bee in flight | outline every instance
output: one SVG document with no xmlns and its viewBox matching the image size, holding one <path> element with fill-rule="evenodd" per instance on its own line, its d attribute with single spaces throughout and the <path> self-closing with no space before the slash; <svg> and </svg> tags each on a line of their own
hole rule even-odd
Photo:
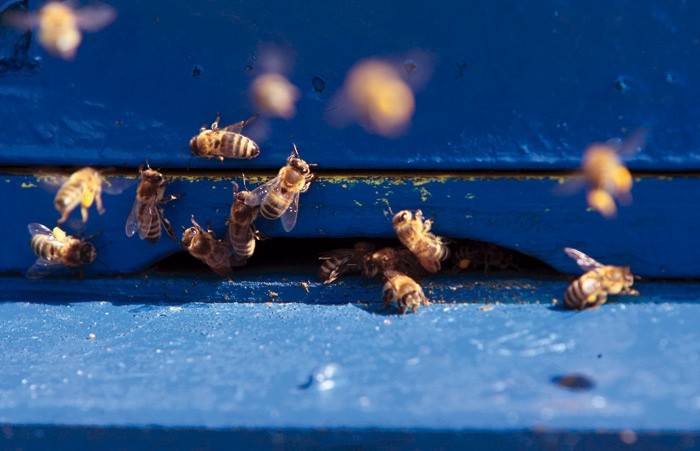
<svg viewBox="0 0 700 451">
<path fill-rule="evenodd" d="M 219 129 L 220 116 L 218 114 L 215 122 L 211 124 L 211 129 L 202 126 L 199 134 L 190 140 L 190 148 L 193 154 L 199 156 L 209 159 L 216 158 L 223 162 L 225 158 L 240 159 L 251 159 L 257 157 L 260 152 L 259 146 L 251 139 L 241 134 L 242 129 L 258 118 L 257 114 L 245 121 L 239 122 Z"/>
<path fill-rule="evenodd" d="M 363 275 L 370 278 L 374 277 L 379 273 L 383 274 L 392 270 L 400 272 L 412 277 L 419 277 L 425 274 L 425 271 L 414 254 L 409 250 L 403 247 L 391 248 L 393 247 L 387 247 L 373 252 L 366 253 L 363 260 Z"/>
<path fill-rule="evenodd" d="M 359 274 L 363 272 L 364 260 L 367 255 L 373 252 L 375 247 L 372 243 L 366 242 L 357 242 L 353 248 L 336 249 L 322 254 L 319 258 L 322 262 L 318 275 L 319 279 L 325 284 L 330 284 L 343 275 L 350 274 Z"/>
<path fill-rule="evenodd" d="M 214 272 L 221 276 L 228 277 L 232 275 L 232 252 L 230 244 L 221 240 L 217 239 L 213 231 L 209 228 L 205 231 L 195 220 L 193 215 L 191 219 L 193 226 L 186 229 L 183 233 L 181 241 L 181 245 L 193 256 L 207 264 Z"/>
<path fill-rule="evenodd" d="M 60 224 L 66 221 L 71 212 L 80 204 L 81 208 L 82 222 L 86 223 L 88 219 L 88 209 L 95 203 L 99 214 L 103 214 L 105 210 L 103 207 L 101 195 L 102 191 L 112 194 L 119 194 L 124 188 L 123 184 L 115 184 L 107 182 L 99 171 L 90 167 L 85 167 L 75 172 L 69 177 L 50 177 L 44 182 L 50 186 L 60 186 L 54 200 L 55 208 L 60 212 L 61 216 L 57 222 Z"/>
<path fill-rule="evenodd" d="M 137 230 L 141 239 L 145 239 L 153 243 L 157 242 L 161 234 L 161 225 L 172 239 L 176 239 L 175 233 L 170 223 L 164 216 L 162 205 L 173 200 L 180 198 L 183 194 L 175 194 L 165 197 L 165 190 L 167 183 L 162 174 L 158 171 L 154 170 L 147 166 L 145 170 L 140 167 L 140 181 L 136 191 L 136 198 L 125 225 L 125 232 L 128 237 L 132 237 Z"/>
<path fill-rule="evenodd" d="M 251 191 L 245 190 L 239 191 L 238 186 L 235 182 L 232 182 L 234 187 L 234 201 L 231 207 L 230 216 L 227 222 L 228 228 L 228 238 L 232 246 L 234 254 L 243 262 L 252 256 L 254 252 L 256 241 L 262 238 L 260 233 L 255 227 L 253 223 L 258 215 L 259 207 L 246 205 L 246 200 L 252 196 Z"/>
<path fill-rule="evenodd" d="M 399 312 L 403 314 L 408 310 L 415 312 L 422 306 L 428 306 L 429 302 L 424 293 L 421 286 L 413 279 L 405 274 L 394 270 L 389 270 L 384 273 L 384 277 L 386 281 L 383 290 L 383 307 L 386 308 L 393 303 L 396 303 Z"/>
<path fill-rule="evenodd" d="M 283 229 L 288 232 L 294 228 L 297 219 L 299 199 L 299 194 L 307 191 L 315 177 L 310 170 L 310 165 L 300 158 L 297 148 L 294 144 L 294 152 L 288 157 L 286 165 L 280 169 L 277 176 L 254 189 L 245 201 L 248 206 L 260 206 L 260 214 L 267 219 L 274 219 L 281 218 Z"/>
<path fill-rule="evenodd" d="M 567 287 L 564 297 L 564 304 L 567 309 L 582 310 L 586 308 L 596 308 L 605 303 L 608 295 L 628 294 L 626 295 L 638 295 L 639 292 L 631 288 L 635 278 L 630 271 L 630 267 L 603 265 L 582 252 L 572 248 L 565 248 L 565 253 L 570 257 L 575 260 L 579 267 L 586 272 L 575 280 Z"/>
<path fill-rule="evenodd" d="M 422 267 L 427 271 L 431 273 L 435 273 L 439 271 L 441 267 L 441 262 L 448 258 L 450 254 L 446 241 L 430 232 L 433 220 L 423 218 L 421 210 L 416 210 L 414 214 L 408 210 L 404 210 L 395 214 L 392 221 L 393 226 L 399 241 L 416 256 Z"/>
<path fill-rule="evenodd" d="M 646 129 L 638 129 L 632 133 L 623 141 L 613 139 L 603 143 L 594 143 L 587 147 L 582 158 L 582 167 L 578 174 L 556 190 L 560 192 L 575 191 L 584 181 L 588 186 L 586 198 L 589 207 L 597 211 L 606 218 L 611 218 L 615 216 L 617 211 L 616 200 L 625 205 L 631 203 L 632 199 L 631 192 L 633 181 L 631 173 L 622 161 L 621 157 L 631 155 L 644 146 L 646 135 Z"/>
<path fill-rule="evenodd" d="M 8 13 L 4 19 L 9 25 L 23 31 L 38 28 L 38 41 L 48 52 L 67 60 L 73 59 L 82 40 L 82 31 L 95 32 L 112 22 L 116 16 L 116 12 L 112 7 L 102 4 L 76 9 L 70 6 L 70 2 L 50 1 L 43 6 L 36 14 L 26 13 Z"/>
<path fill-rule="evenodd" d="M 30 247 L 38 258 L 34 264 L 27 272 L 27 276 L 31 278 L 43 277 L 53 271 L 64 267 L 75 268 L 92 263 L 95 259 L 97 254 L 95 247 L 87 240 L 68 235 L 57 226 L 52 230 L 42 224 L 32 223 L 28 225 L 28 230 L 31 236 Z"/>
</svg>

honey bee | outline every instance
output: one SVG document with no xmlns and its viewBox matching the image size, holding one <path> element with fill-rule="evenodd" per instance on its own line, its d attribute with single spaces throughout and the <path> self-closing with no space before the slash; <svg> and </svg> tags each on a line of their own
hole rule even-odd
<svg viewBox="0 0 700 451">
<path fill-rule="evenodd" d="M 74 172 L 69 178 L 61 177 L 49 183 L 54 184 L 58 184 L 62 183 L 55 197 L 54 202 L 55 208 L 62 214 L 57 222 L 60 224 L 66 221 L 71 212 L 79 205 L 81 206 L 81 214 L 83 223 L 86 223 L 88 219 L 88 209 L 95 202 L 99 214 L 103 214 L 105 210 L 103 207 L 101 195 L 102 191 L 117 195 L 123 188 L 124 186 L 112 185 L 107 182 L 98 170 L 90 167 L 86 167 Z"/>
<path fill-rule="evenodd" d="M 435 235 L 430 231 L 432 224 L 432 219 L 424 219 L 421 210 L 416 210 L 415 214 L 407 210 L 403 210 L 394 215 L 392 223 L 398 238 L 404 246 L 410 250 L 417 258 L 423 268 L 430 273 L 435 273 L 439 271 L 441 267 L 441 262 L 448 258 L 450 253 L 446 243 L 442 238 Z"/>
<path fill-rule="evenodd" d="M 280 117 L 286 119 L 291 119 L 296 113 L 296 109 L 295 104 L 299 98 L 300 94 L 299 89 L 288 81 L 283 75 L 276 73 L 266 73 L 256 77 L 251 86 L 251 96 L 256 108 L 265 115 L 271 117 Z"/>
<path fill-rule="evenodd" d="M 405 313 L 407 309 L 416 312 L 422 304 L 422 306 L 428 306 L 429 302 L 424 293 L 421 286 L 412 278 L 398 271 L 390 270 L 383 273 L 386 280 L 383 290 L 383 307 L 387 308 L 391 303 L 395 302 L 400 313 Z"/>
<path fill-rule="evenodd" d="M 520 267 L 517 262 L 517 258 L 513 252 L 499 246 L 490 243 L 476 242 L 472 242 L 456 247 L 453 256 L 453 271 L 457 272 L 468 270 L 483 269 L 484 273 L 488 274 L 492 268 L 503 271 L 519 271 Z"/>
<path fill-rule="evenodd" d="M 232 275 L 232 253 L 230 244 L 216 238 L 214 232 L 209 228 L 205 231 L 195 220 L 193 215 L 191 219 L 193 226 L 186 229 L 183 233 L 181 241 L 181 245 L 193 256 L 207 264 L 214 272 L 221 276 L 228 277 Z"/>
<path fill-rule="evenodd" d="M 82 239 L 67 235 L 64 231 L 57 227 L 52 230 L 42 224 L 32 223 L 28 225 L 28 230 L 31 236 L 30 246 L 35 255 L 39 257 L 27 273 L 27 277 L 34 278 L 43 277 L 52 271 L 64 267 L 75 268 L 92 263 L 95 259 L 97 254 L 95 247 L 86 239 Z"/>
<path fill-rule="evenodd" d="M 294 145 L 294 152 L 288 157 L 286 165 L 282 167 L 275 178 L 255 188 L 245 202 L 248 206 L 260 206 L 260 214 L 267 219 L 281 218 L 283 229 L 288 232 L 294 228 L 297 218 L 298 211 L 299 195 L 307 191 L 315 177 L 310 170 L 310 165 L 300 158 L 296 145 Z"/>
<path fill-rule="evenodd" d="M 231 207 L 230 216 L 227 222 L 228 228 L 228 238 L 232 246 L 234 254 L 242 260 L 246 260 L 253 255 L 255 248 L 256 240 L 260 239 L 260 235 L 253 224 L 258 215 L 259 207 L 250 206 L 245 203 L 248 198 L 252 195 L 250 191 L 246 190 L 239 191 L 237 183 L 233 182 L 234 190 L 234 201 Z"/>
<path fill-rule="evenodd" d="M 140 168 L 140 174 L 141 180 L 136 191 L 136 199 L 125 224 L 125 232 L 128 237 L 132 237 L 138 229 L 140 239 L 145 239 L 153 243 L 157 242 L 161 234 L 161 225 L 172 239 L 176 239 L 175 233 L 169 221 L 164 217 L 162 205 L 173 200 L 180 198 L 183 194 L 164 196 L 167 183 L 163 176 L 160 172 L 147 167 L 146 169 Z"/>
<path fill-rule="evenodd" d="M 366 253 L 364 257 L 362 270 L 364 276 L 372 278 L 378 274 L 393 270 L 409 275 L 411 277 L 419 277 L 425 273 L 425 271 L 414 254 L 409 250 L 405 248 L 396 248 L 386 247 L 374 252 Z"/>
<path fill-rule="evenodd" d="M 67 60 L 73 59 L 82 40 L 81 30 L 92 32 L 99 30 L 114 20 L 117 12 L 111 7 L 103 4 L 74 9 L 68 2 L 50 1 L 43 6 L 36 14 L 20 13 L 8 14 L 5 19 L 13 27 L 23 31 L 38 27 L 38 41 L 48 52 Z"/>
<path fill-rule="evenodd" d="M 241 134 L 242 129 L 258 118 L 257 114 L 246 120 L 227 126 L 223 128 L 219 128 L 220 115 L 217 114 L 215 122 L 211 124 L 211 129 L 202 126 L 199 134 L 190 140 L 190 148 L 193 154 L 199 156 L 209 159 L 216 158 L 223 162 L 225 158 L 240 159 L 251 159 L 257 157 L 260 152 L 259 146 L 251 139 Z"/>
<path fill-rule="evenodd" d="M 325 284 L 330 284 L 342 275 L 356 273 L 358 274 L 363 272 L 364 260 L 367 254 L 372 252 L 375 248 L 372 243 L 364 242 L 359 242 L 351 249 L 338 249 L 330 251 L 321 255 L 319 259 L 323 261 L 318 274 L 319 278 Z"/>
<path fill-rule="evenodd" d="M 638 295 L 639 292 L 631 288 L 635 278 L 630 271 L 630 267 L 603 265 L 582 252 L 572 248 L 565 248 L 565 253 L 574 260 L 586 273 L 575 280 L 567 287 L 564 297 L 564 304 L 567 309 L 582 310 L 586 308 L 596 308 L 605 303 L 608 295 L 628 294 L 626 295 Z"/>
<path fill-rule="evenodd" d="M 617 211 L 616 200 L 625 205 L 631 203 L 632 199 L 631 192 L 633 181 L 631 173 L 621 160 L 621 156 L 629 155 L 637 151 L 644 145 L 646 129 L 638 129 L 623 141 L 617 140 L 610 140 L 605 143 L 594 143 L 587 147 L 582 158 L 582 165 L 579 175 L 573 178 L 571 186 L 576 187 L 577 182 L 583 181 L 587 183 L 588 187 L 586 198 L 589 206 L 607 218 L 615 217 Z"/>
</svg>

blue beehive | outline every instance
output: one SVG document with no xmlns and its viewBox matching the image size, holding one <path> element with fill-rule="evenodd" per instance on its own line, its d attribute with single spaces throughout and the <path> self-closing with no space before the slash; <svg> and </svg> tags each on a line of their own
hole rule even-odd
<svg viewBox="0 0 700 451">
<path fill-rule="evenodd" d="M 696 288 L 692 282 L 657 282 L 653 279 L 696 279 L 700 274 L 694 209 L 700 165 L 698 146 L 698 6 L 690 2 L 616 1 L 592 5 L 547 0 L 532 5 L 514 1 L 424 4 L 368 1 L 295 4 L 273 0 L 263 4 L 236 2 L 111 2 L 117 19 L 97 33 L 86 32 L 73 61 L 54 56 L 39 45 L 37 31 L 20 32 L 7 25 L 0 29 L 0 147 L 5 207 L 2 271 L 4 333 L 1 412 L 8 446 L 49 446 L 65 436 L 75 445 L 124 446 L 177 443 L 181 446 L 279 444 L 298 447 L 385 444 L 402 447 L 449 447 L 469 443 L 504 447 L 589 446 L 696 446 L 700 413 Z M 561 273 L 581 274 L 563 248 L 579 248 L 604 263 L 629 265 L 642 278 L 640 297 L 578 314 L 557 310 L 569 279 L 531 274 L 441 274 L 425 279 L 424 290 L 435 304 L 405 318 L 379 309 L 382 283 L 353 276 L 329 286 L 316 282 L 315 253 L 364 239 L 388 242 L 395 237 L 389 212 L 422 209 L 440 236 L 491 243 L 536 258 Z M 318 178 L 301 197 L 296 226 L 287 233 L 277 221 L 255 221 L 268 240 L 257 244 L 263 254 L 228 280 L 216 277 L 185 258 L 154 273 L 148 269 L 183 250 L 165 235 L 155 244 L 125 236 L 124 225 L 134 202 L 139 167 L 147 163 L 173 179 L 166 192 L 186 194 L 163 208 L 179 237 L 193 216 L 223 237 L 233 197 L 232 180 L 251 189 L 273 178 L 295 146 Z M 104 169 L 110 184 L 124 188 L 120 195 L 104 194 L 105 215 L 92 208 L 85 233 L 93 234 L 99 260 L 84 269 L 83 277 L 50 277 L 28 281 L 22 274 L 37 260 L 28 245 L 27 223 L 55 224 L 54 192 L 41 186 L 48 175 L 67 174 L 84 165 Z M 585 188 L 563 196 L 556 188 L 579 169 L 587 145 L 629 135 L 641 127 L 649 130 L 642 150 L 625 157 L 634 178 L 631 205 L 620 205 L 614 218 L 606 218 L 586 204 Z M 193 158 L 188 141 L 220 114 L 222 126 L 245 120 L 260 110 L 249 93 L 252 82 L 272 67 L 299 89 L 295 115 L 258 118 L 241 132 L 260 144 L 260 155 L 248 161 Z M 383 132 L 377 119 L 345 115 L 348 72 L 370 58 L 388 62 L 415 95 L 415 109 L 406 128 Z M 41 4 L 19 0 L 0 4 L 7 16 L 40 9 Z M 555 383 L 572 372 L 584 374 L 582 386 Z M 75 220 L 65 226 L 76 234 Z"/>
</svg>

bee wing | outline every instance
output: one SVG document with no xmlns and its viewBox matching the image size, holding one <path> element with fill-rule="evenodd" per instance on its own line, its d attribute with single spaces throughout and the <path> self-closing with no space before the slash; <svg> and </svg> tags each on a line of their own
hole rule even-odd
<svg viewBox="0 0 700 451">
<path fill-rule="evenodd" d="M 281 220 L 283 228 L 287 232 L 291 231 L 294 227 L 296 223 L 298 211 L 299 197 L 300 196 L 299 192 L 295 192 L 293 196 L 292 200 L 289 206 L 281 216 Z"/>
<path fill-rule="evenodd" d="M 0 22 L 21 31 L 26 31 L 30 30 L 38 25 L 38 20 L 36 15 L 31 13 L 15 11 L 9 11 L 3 14 L 4 8 L 0 8 Z M 10 8 L 12 4 L 6 7 L 6 8 Z"/>
<path fill-rule="evenodd" d="M 279 191 L 280 185 L 280 177 L 276 175 L 276 177 L 260 185 L 251 191 L 249 196 L 247 196 L 245 200 L 245 204 L 249 206 L 259 206 L 262 202 L 266 195 L 271 191 Z"/>
<path fill-rule="evenodd" d="M 603 265 L 584 253 L 575 249 L 566 247 L 564 250 L 566 254 L 570 257 L 575 260 L 578 266 L 585 271 L 590 271 L 590 270 L 602 267 Z"/>
<path fill-rule="evenodd" d="M 99 30 L 113 21 L 116 17 L 116 10 L 108 5 L 100 4 L 98 5 L 86 6 L 75 11 L 76 21 L 79 28 L 85 31 L 94 32 Z"/>
<path fill-rule="evenodd" d="M 117 177 L 106 177 L 102 176 L 102 191 L 114 195 L 122 193 L 123 191 L 137 183 L 137 179 L 132 179 Z"/>
<path fill-rule="evenodd" d="M 586 182 L 584 175 L 578 172 L 565 178 L 552 189 L 552 194 L 559 196 L 571 195 L 581 190 L 584 186 Z"/>
<path fill-rule="evenodd" d="M 37 223 L 30 223 L 28 226 L 28 230 L 31 236 L 40 235 L 47 235 L 51 237 L 54 237 L 52 230 L 45 226 L 41 224 Z"/>
<path fill-rule="evenodd" d="M 37 181 L 40 186 L 47 191 L 54 193 L 59 190 L 62 185 L 67 181 L 69 177 L 64 175 L 44 174 L 38 174 L 37 177 Z"/>
<path fill-rule="evenodd" d="M 139 228 L 138 217 L 138 210 L 140 203 L 138 199 L 136 199 L 130 212 L 127 218 L 125 226 L 125 233 L 127 237 L 132 237 L 136 232 Z"/>
<path fill-rule="evenodd" d="M 621 156 L 626 157 L 633 155 L 641 150 L 646 145 L 646 138 L 648 131 L 646 128 L 638 128 L 629 134 L 624 140 L 616 139 L 609 140 L 606 144 L 615 149 L 616 153 Z"/>
<path fill-rule="evenodd" d="M 41 258 L 40 258 L 26 271 L 26 277 L 34 279 L 44 277 L 59 269 L 60 269 L 66 266 L 60 261 L 51 261 Z"/>
</svg>

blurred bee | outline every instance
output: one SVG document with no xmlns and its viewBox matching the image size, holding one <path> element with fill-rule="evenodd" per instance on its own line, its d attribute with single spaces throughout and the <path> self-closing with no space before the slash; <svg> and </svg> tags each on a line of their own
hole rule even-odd
<svg viewBox="0 0 700 451">
<path fill-rule="evenodd" d="M 375 247 L 372 243 L 364 242 L 359 242 L 351 249 L 337 249 L 322 254 L 319 258 L 322 262 L 318 275 L 319 279 L 325 284 L 330 284 L 342 275 L 355 273 L 359 274 L 363 272 L 364 260 L 367 255 L 373 251 Z"/>
<path fill-rule="evenodd" d="M 251 86 L 251 97 L 257 109 L 261 111 L 264 115 L 271 117 L 280 117 L 286 119 L 291 119 L 296 113 L 296 109 L 295 104 L 299 98 L 300 92 L 298 88 L 287 80 L 283 75 L 276 73 L 266 73 L 256 77 Z"/>
<path fill-rule="evenodd" d="M 631 288 L 635 278 L 630 271 L 630 267 L 603 265 L 582 252 L 572 248 L 565 248 L 565 253 L 574 260 L 586 273 L 576 279 L 567 287 L 564 298 L 564 304 L 567 309 L 582 310 L 586 308 L 596 308 L 605 303 L 608 295 L 626 294 L 638 296 L 639 292 Z"/>
<path fill-rule="evenodd" d="M 363 260 L 363 275 L 371 278 L 380 273 L 384 274 L 386 271 L 394 270 L 408 275 L 411 277 L 419 277 L 424 275 L 425 271 L 414 254 L 409 250 L 402 247 L 396 248 L 386 247 L 374 252 L 366 253 Z"/>
<path fill-rule="evenodd" d="M 392 222 L 393 226 L 398 238 L 404 246 L 410 250 L 417 258 L 423 268 L 430 273 L 435 273 L 441 269 L 441 262 L 448 258 L 450 253 L 445 241 L 431 232 L 432 220 L 425 220 L 420 209 L 413 213 L 407 210 L 403 210 L 394 215 Z"/>
<path fill-rule="evenodd" d="M 99 30 L 113 21 L 117 14 L 112 7 L 103 4 L 84 7 L 79 9 L 72 8 L 69 2 L 49 1 L 36 14 L 26 13 L 8 13 L 3 20 L 13 27 L 23 31 L 38 27 L 38 41 L 48 52 L 67 60 L 73 59 L 82 40 L 81 30 L 92 32 Z"/>
<path fill-rule="evenodd" d="M 193 154 L 199 156 L 209 159 L 216 158 L 223 162 L 224 158 L 243 159 L 251 159 L 257 157 L 261 151 L 257 143 L 240 133 L 244 127 L 248 125 L 255 120 L 259 116 L 257 114 L 247 120 L 230 125 L 223 128 L 219 128 L 220 117 L 218 113 L 215 122 L 211 124 L 211 129 L 206 129 L 206 127 L 202 127 L 199 134 L 190 140 L 190 148 Z"/>
<path fill-rule="evenodd" d="M 252 195 L 250 191 L 246 190 L 239 191 L 236 183 L 232 181 L 234 188 L 234 201 L 231 207 L 229 220 L 227 220 L 228 230 L 228 238 L 232 246 L 234 254 L 242 260 L 246 260 L 253 255 L 255 248 L 256 240 L 261 238 L 259 231 L 257 231 L 253 224 L 258 215 L 259 207 L 250 206 L 245 203 L 248 198 Z"/>
<path fill-rule="evenodd" d="M 74 172 L 69 178 L 59 177 L 47 183 L 52 184 L 61 184 L 54 200 L 55 208 L 62 214 L 57 222 L 60 224 L 66 221 L 71 212 L 79 205 L 81 206 L 81 214 L 83 223 L 86 223 L 88 219 L 88 209 L 95 202 L 99 214 L 103 214 L 105 210 L 103 207 L 101 195 L 102 191 L 114 194 L 118 194 L 123 190 L 123 186 L 108 184 L 99 171 L 90 167 L 86 167 Z"/>
<path fill-rule="evenodd" d="M 490 243 L 475 242 L 458 246 L 453 255 L 453 271 L 458 272 L 468 270 L 483 269 L 484 273 L 488 274 L 492 268 L 503 271 L 518 271 L 520 270 L 515 253 L 509 250 Z"/>
<path fill-rule="evenodd" d="M 421 305 L 426 306 L 430 304 L 424 293 L 420 285 L 412 278 L 398 271 L 390 270 L 384 273 L 386 281 L 383 290 L 383 307 L 386 308 L 392 303 L 396 303 L 399 312 L 403 314 L 406 310 L 417 311 Z"/>
<path fill-rule="evenodd" d="M 209 228 L 205 231 L 195 220 L 193 215 L 191 219 L 193 226 L 186 229 L 183 233 L 181 241 L 181 245 L 193 256 L 207 264 L 214 272 L 221 276 L 228 277 L 232 275 L 232 257 L 230 244 L 216 238 L 214 232 Z"/>
<path fill-rule="evenodd" d="M 629 204 L 632 200 L 631 191 L 633 183 L 632 175 L 622 161 L 621 156 L 629 155 L 639 150 L 645 143 L 646 129 L 638 129 L 623 141 L 617 140 L 610 140 L 605 143 L 595 143 L 589 146 L 584 153 L 582 160 L 582 166 L 579 175 L 571 179 L 571 186 L 563 185 L 563 191 L 574 191 L 582 181 L 588 183 L 587 202 L 589 206 L 607 218 L 615 217 L 616 213 L 616 200 L 625 205 Z"/>
<path fill-rule="evenodd" d="M 154 170 L 147 166 L 145 170 L 140 167 L 140 174 L 141 180 L 136 191 L 136 199 L 125 224 L 125 232 L 128 237 L 132 237 L 138 229 L 139 237 L 154 243 L 161 237 L 161 225 L 170 237 L 176 240 L 176 235 L 169 221 L 164 217 L 162 205 L 173 200 L 180 198 L 183 194 L 164 196 L 167 183 L 160 171 Z"/>
<path fill-rule="evenodd" d="M 283 229 L 288 232 L 294 228 L 297 219 L 299 195 L 308 190 L 315 177 L 310 170 L 310 165 L 300 158 L 297 148 L 294 144 L 294 152 L 288 157 L 286 165 L 282 167 L 275 178 L 255 188 L 245 203 L 250 206 L 260 206 L 260 214 L 267 219 L 281 218 Z"/>
<path fill-rule="evenodd" d="M 75 268 L 92 263 L 95 259 L 97 254 L 95 247 L 85 239 L 81 239 L 68 235 L 57 226 L 52 230 L 45 226 L 37 223 L 28 224 L 28 230 L 31 236 L 30 246 L 35 255 L 39 257 L 27 273 L 27 277 L 34 278 L 43 277 L 52 271 L 64 267 Z"/>
</svg>

